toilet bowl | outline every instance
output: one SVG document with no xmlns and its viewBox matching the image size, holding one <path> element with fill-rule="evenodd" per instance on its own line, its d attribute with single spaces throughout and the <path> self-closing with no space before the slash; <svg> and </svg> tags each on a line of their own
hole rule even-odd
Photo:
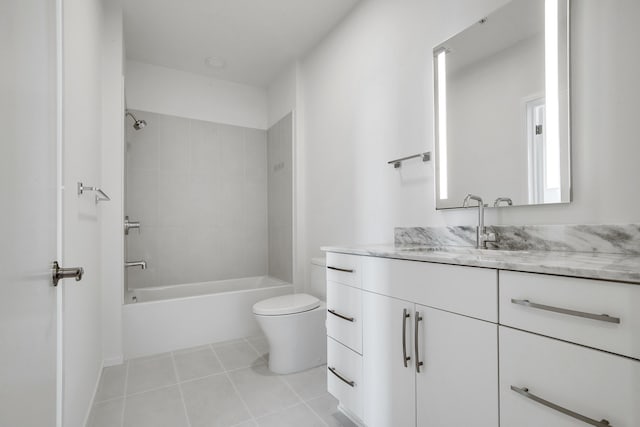
<svg viewBox="0 0 640 427">
<path fill-rule="evenodd" d="M 326 363 L 326 303 L 311 295 L 301 293 L 281 296 L 267 299 L 256 303 L 253 307 L 253 312 L 269 344 L 269 369 L 273 372 L 279 374 L 287 374 L 312 368 Z"/>
</svg>

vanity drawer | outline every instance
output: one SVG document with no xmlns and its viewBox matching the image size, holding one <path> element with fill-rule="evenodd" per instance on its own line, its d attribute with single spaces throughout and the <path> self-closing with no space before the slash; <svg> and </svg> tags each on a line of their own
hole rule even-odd
<svg viewBox="0 0 640 427">
<path fill-rule="evenodd" d="M 497 301 L 497 270 L 491 269 L 441 264 L 370 257 L 363 257 L 363 289 L 396 298 L 443 310 L 497 323 L 498 314 Z"/>
<path fill-rule="evenodd" d="M 500 427 L 538 427 L 543 426 L 566 427 L 588 426 L 588 422 L 579 420 L 561 411 L 565 409 L 598 422 L 605 419 L 614 427 L 638 427 L 640 423 L 640 362 L 627 358 L 533 334 L 499 326 L 500 390 Z M 549 407 L 548 402 L 557 405 L 562 408 Z M 535 401 L 535 397 L 542 399 L 547 402 Z"/>
<path fill-rule="evenodd" d="M 329 252 L 326 255 L 326 274 L 327 280 L 343 284 L 360 288 L 361 286 L 361 278 L 362 274 L 361 267 L 361 256 Z"/>
<path fill-rule="evenodd" d="M 345 347 L 331 338 L 328 338 L 327 349 L 327 385 L 329 393 L 339 400 L 341 405 L 358 418 L 362 419 L 362 415 L 363 401 L 362 397 L 363 393 L 361 386 L 362 382 L 362 356 Z"/>
<path fill-rule="evenodd" d="M 500 323 L 517 328 L 640 359 L 640 286 L 603 281 L 507 271 L 500 271 Z"/>
<path fill-rule="evenodd" d="M 326 323 L 328 335 L 346 346 L 359 353 L 362 354 L 362 290 L 334 282 L 327 281 L 327 319 Z"/>
</svg>

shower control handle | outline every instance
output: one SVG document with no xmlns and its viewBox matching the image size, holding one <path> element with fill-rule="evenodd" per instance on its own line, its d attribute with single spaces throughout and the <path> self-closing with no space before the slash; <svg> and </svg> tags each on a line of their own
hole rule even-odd
<svg viewBox="0 0 640 427">
<path fill-rule="evenodd" d="M 124 231 L 125 235 L 128 235 L 130 230 L 132 229 L 136 229 L 140 232 L 140 222 L 138 221 L 131 221 L 129 220 L 129 216 L 125 216 L 124 225 Z"/>
</svg>

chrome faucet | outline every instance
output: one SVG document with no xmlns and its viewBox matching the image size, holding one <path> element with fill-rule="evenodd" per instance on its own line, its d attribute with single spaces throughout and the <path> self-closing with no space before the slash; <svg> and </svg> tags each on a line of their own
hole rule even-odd
<svg viewBox="0 0 640 427">
<path fill-rule="evenodd" d="M 484 208 L 485 206 L 482 198 L 478 196 L 471 194 L 467 194 L 463 202 L 463 207 L 470 207 L 469 204 L 470 200 L 475 200 L 478 204 L 478 224 L 476 232 L 476 249 L 487 249 L 487 242 L 495 242 L 496 238 L 495 233 L 487 233 L 486 228 L 484 224 Z"/>
<path fill-rule="evenodd" d="M 126 268 L 133 267 L 139 267 L 143 270 L 147 269 L 147 265 L 146 261 L 133 261 L 131 262 L 125 262 L 125 266 Z"/>
<path fill-rule="evenodd" d="M 513 202 L 511 198 L 507 197 L 498 197 L 494 202 L 494 207 L 499 207 L 501 202 L 503 202 L 507 203 L 508 206 L 512 206 L 513 204 Z"/>
</svg>

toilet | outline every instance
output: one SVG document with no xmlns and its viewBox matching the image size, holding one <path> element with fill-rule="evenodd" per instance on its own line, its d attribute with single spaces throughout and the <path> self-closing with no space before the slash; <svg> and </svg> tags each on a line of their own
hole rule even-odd
<svg viewBox="0 0 640 427">
<path fill-rule="evenodd" d="M 269 369 L 273 372 L 279 374 L 286 374 L 306 370 L 326 363 L 327 344 L 326 331 L 326 306 L 325 302 L 314 296 L 304 293 L 298 293 L 266 299 L 257 303 L 253 307 L 253 312 L 261 329 L 264 333 L 269 344 Z M 324 258 L 313 258 L 311 262 L 311 281 L 309 290 L 324 298 L 326 288 L 325 267 Z"/>
<path fill-rule="evenodd" d="M 267 299 L 256 303 L 253 307 L 253 312 L 269 344 L 269 369 L 273 372 L 279 374 L 287 374 L 306 370 L 326 363 L 326 304 L 312 295 L 302 293 L 281 296 Z"/>
</svg>

